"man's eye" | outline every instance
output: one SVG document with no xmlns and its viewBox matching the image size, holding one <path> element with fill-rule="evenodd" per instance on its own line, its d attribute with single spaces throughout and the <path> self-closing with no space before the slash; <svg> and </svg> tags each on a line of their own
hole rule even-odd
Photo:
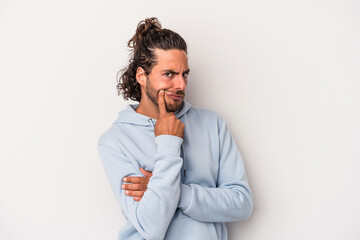
<svg viewBox="0 0 360 240">
<path fill-rule="evenodd" d="M 171 77 L 172 75 L 172 73 L 168 73 L 170 72 L 163 74 L 168 77 Z"/>
<path fill-rule="evenodd" d="M 183 73 L 183 77 L 186 78 L 188 77 L 188 73 Z"/>
</svg>

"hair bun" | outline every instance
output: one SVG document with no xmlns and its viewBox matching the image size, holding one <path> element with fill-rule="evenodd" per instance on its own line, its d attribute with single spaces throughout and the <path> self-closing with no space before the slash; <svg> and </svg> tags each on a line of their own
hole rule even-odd
<svg viewBox="0 0 360 240">
<path fill-rule="evenodd" d="M 135 49 L 138 45 L 140 42 L 142 38 L 144 33 L 152 29 L 162 29 L 161 24 L 157 18 L 156 17 L 152 17 L 150 18 L 146 18 L 146 19 L 141 21 L 137 26 L 136 32 L 133 37 L 129 40 L 128 45 L 128 47 Z"/>
</svg>

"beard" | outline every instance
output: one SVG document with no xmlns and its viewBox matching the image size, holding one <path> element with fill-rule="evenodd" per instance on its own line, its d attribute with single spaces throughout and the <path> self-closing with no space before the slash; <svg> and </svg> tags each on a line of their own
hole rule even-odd
<svg viewBox="0 0 360 240">
<path fill-rule="evenodd" d="M 145 92 L 148 98 L 157 106 L 158 106 L 158 98 L 160 90 L 157 90 L 151 85 L 150 80 L 148 77 L 147 79 Z M 169 103 L 164 99 L 165 104 L 167 112 L 174 112 L 180 109 L 181 106 L 183 101 L 176 101 L 173 104 Z M 185 96 L 185 93 L 182 91 L 178 91 L 174 93 L 176 94 Z"/>
</svg>

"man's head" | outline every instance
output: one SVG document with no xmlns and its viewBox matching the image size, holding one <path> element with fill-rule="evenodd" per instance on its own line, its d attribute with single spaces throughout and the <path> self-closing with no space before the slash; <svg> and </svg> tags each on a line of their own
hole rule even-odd
<svg viewBox="0 0 360 240">
<path fill-rule="evenodd" d="M 129 66 L 124 69 L 118 83 L 117 87 L 119 94 L 123 94 L 125 100 L 129 99 L 141 102 L 149 101 L 157 106 L 157 100 L 159 91 L 165 89 L 165 102 L 168 111 L 176 111 L 181 105 L 185 93 L 185 89 L 187 82 L 187 74 L 189 73 L 187 57 L 187 46 L 184 40 L 179 34 L 167 29 L 162 29 L 159 21 L 155 18 L 151 18 L 140 22 L 137 27 L 136 34 L 129 40 L 128 45 L 132 50 L 132 52 Z"/>
</svg>

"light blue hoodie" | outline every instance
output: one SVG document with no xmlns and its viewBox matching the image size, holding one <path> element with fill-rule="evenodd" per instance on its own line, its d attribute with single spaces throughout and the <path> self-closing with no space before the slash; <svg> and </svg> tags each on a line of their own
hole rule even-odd
<svg viewBox="0 0 360 240">
<path fill-rule="evenodd" d="M 117 119 L 110 128 L 99 139 L 98 148 L 101 159 L 113 191 L 127 220 L 127 224 L 122 229 L 119 234 L 119 239 L 124 240 L 142 239 L 195 240 L 227 240 L 227 232 L 225 222 L 245 220 L 250 216 L 253 206 L 252 195 L 248 184 L 243 161 L 234 141 L 229 132 L 223 119 L 211 111 L 192 107 L 188 102 L 184 101 L 182 107 L 175 115 L 185 126 L 184 138 L 168 135 L 162 135 L 155 137 L 154 132 L 155 119 L 139 114 L 134 110 L 139 105 L 130 105 L 124 110 L 120 112 Z M 153 173 L 148 184 L 148 188 L 140 202 L 134 201 L 132 197 L 126 196 L 121 188 L 123 178 L 127 176 L 143 176 L 140 171 L 140 167 Z"/>
</svg>

